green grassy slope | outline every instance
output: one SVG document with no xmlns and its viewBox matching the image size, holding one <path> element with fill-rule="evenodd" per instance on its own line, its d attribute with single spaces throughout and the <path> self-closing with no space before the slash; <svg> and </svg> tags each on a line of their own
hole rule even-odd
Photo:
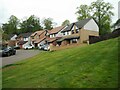
<svg viewBox="0 0 120 90">
<path fill-rule="evenodd" d="M 97 87 L 104 88 L 112 88 L 117 87 L 118 81 L 118 38 L 114 38 L 116 39 L 112 39 L 105 41 L 100 42 L 92 45 L 81 47 L 77 47 L 69 49 L 59 51 L 49 52 L 44 52 L 40 53 L 40 54 L 28 59 L 12 65 L 8 67 L 3 68 L 3 88 L 7 87 L 8 88 L 12 87 L 17 88 L 27 87 L 31 88 L 33 87 L 40 88 L 49 87 L 56 88 L 54 87 L 61 88 L 59 87 L 70 88 L 99 88 Z"/>
</svg>

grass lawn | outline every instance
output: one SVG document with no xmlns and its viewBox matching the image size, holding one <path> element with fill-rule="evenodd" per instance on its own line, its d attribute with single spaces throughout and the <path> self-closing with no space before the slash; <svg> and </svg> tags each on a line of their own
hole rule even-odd
<svg viewBox="0 0 120 90">
<path fill-rule="evenodd" d="M 69 49 L 51 52 L 43 52 L 31 58 L 24 60 L 12 65 L 3 68 L 3 88 L 114 88 L 118 87 L 118 38 L 114 38 L 116 39 L 112 39 L 87 46 L 80 47 L 76 47 Z"/>
</svg>

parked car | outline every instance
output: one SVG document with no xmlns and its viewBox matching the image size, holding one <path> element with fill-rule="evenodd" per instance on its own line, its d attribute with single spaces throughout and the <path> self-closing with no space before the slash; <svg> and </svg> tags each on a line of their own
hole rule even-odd
<svg viewBox="0 0 120 90">
<path fill-rule="evenodd" d="M 49 51 L 50 50 L 50 46 L 49 45 L 45 45 L 44 49 L 45 51 Z"/>
<path fill-rule="evenodd" d="M 2 51 L 2 56 L 8 56 L 15 55 L 16 54 L 16 50 L 14 48 L 10 47 L 4 48 L 3 46 Z"/>
<path fill-rule="evenodd" d="M 27 45 L 29 46 L 26 46 L 23 48 L 27 50 L 28 49 L 33 49 L 35 47 L 31 45 Z"/>
<path fill-rule="evenodd" d="M 38 47 L 40 50 L 44 50 L 45 46 L 46 45 L 41 45 Z"/>
<path fill-rule="evenodd" d="M 43 45 L 40 45 L 39 48 L 41 50 L 49 51 L 50 49 L 49 45 L 47 44 Z"/>
</svg>

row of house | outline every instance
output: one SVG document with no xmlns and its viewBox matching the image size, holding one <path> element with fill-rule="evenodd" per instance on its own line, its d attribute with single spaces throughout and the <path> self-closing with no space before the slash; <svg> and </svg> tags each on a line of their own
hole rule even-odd
<svg viewBox="0 0 120 90">
<path fill-rule="evenodd" d="M 88 19 L 82 20 L 78 22 L 71 23 L 70 25 L 66 26 L 62 26 L 56 27 L 51 30 L 40 30 L 33 33 L 24 33 L 17 36 L 18 35 L 14 35 L 11 39 L 10 42 L 15 41 L 15 46 L 19 46 L 20 48 L 24 48 L 26 46 L 31 45 L 35 47 L 38 47 L 46 44 L 56 46 L 63 46 L 71 44 L 76 43 L 80 44 L 89 42 L 89 36 L 99 36 L 99 28 L 95 21 L 93 20 L 95 19 L 89 18 Z"/>
</svg>

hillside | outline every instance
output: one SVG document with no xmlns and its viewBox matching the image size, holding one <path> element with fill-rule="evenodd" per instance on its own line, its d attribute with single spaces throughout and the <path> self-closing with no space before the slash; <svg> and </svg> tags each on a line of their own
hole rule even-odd
<svg viewBox="0 0 120 90">
<path fill-rule="evenodd" d="M 88 46 L 78 47 L 73 48 L 59 51 L 49 52 L 42 52 L 39 54 L 33 57 L 26 60 L 24 60 L 10 66 L 6 67 L 3 68 L 3 88 L 13 88 L 11 87 L 18 88 L 24 88 L 22 87 L 30 88 L 34 88 L 32 87 L 39 88 L 53 88 L 57 87 L 58 88 L 62 87 L 67 88 L 113 88 L 118 87 L 118 38 L 114 38 L 116 39 L 112 39 L 104 41 L 94 44 Z"/>
</svg>

